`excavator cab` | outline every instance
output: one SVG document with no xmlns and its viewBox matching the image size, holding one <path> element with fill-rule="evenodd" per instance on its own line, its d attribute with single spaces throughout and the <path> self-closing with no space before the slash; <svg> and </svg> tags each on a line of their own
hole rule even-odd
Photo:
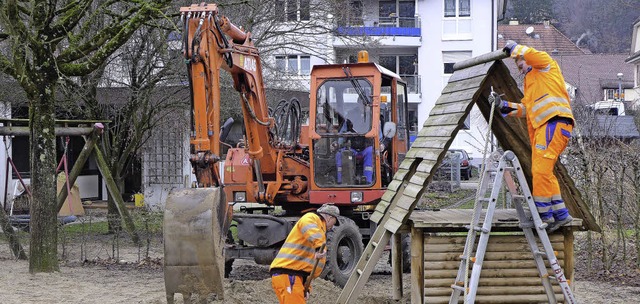
<svg viewBox="0 0 640 304">
<path fill-rule="evenodd" d="M 311 176 L 309 196 L 311 202 L 333 203 L 337 205 L 374 204 L 378 202 L 408 149 L 406 86 L 398 75 L 374 63 L 361 62 L 354 64 L 326 65 L 313 67 L 311 75 L 310 110 L 310 122 L 309 131 L 310 139 Z"/>
</svg>

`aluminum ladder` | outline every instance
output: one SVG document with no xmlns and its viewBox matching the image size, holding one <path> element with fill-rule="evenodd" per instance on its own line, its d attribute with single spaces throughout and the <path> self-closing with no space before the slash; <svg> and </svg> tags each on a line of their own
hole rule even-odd
<svg viewBox="0 0 640 304">
<path fill-rule="evenodd" d="M 577 303 L 562 269 L 557 259 L 546 231 L 547 224 L 543 223 L 539 215 L 519 161 L 512 151 L 506 151 L 502 155 L 497 154 L 492 157 L 494 161 L 485 166 L 485 170 L 482 177 L 472 219 L 471 225 L 466 228 L 469 230 L 456 279 L 452 286 L 452 292 L 449 304 L 458 304 L 460 295 L 465 292 L 465 279 L 469 272 L 467 267 L 473 261 L 473 265 L 467 288 L 465 303 L 475 303 L 479 280 L 491 230 L 493 217 L 503 181 L 505 181 L 515 206 L 520 224 L 529 245 L 549 302 L 553 304 L 558 303 L 551 285 L 551 279 L 555 279 L 561 287 L 565 303 Z M 515 172 L 522 195 L 517 195 L 517 188 L 511 173 Z M 532 217 L 526 216 L 522 201 L 526 201 Z M 546 257 L 554 275 L 550 275 L 543 259 Z M 535 229 L 543 247 L 539 248 L 533 230 Z M 490 196 L 486 198 L 488 186 L 493 182 Z M 480 217 L 484 210 L 486 214 L 480 227 Z M 478 233 L 480 236 L 476 248 L 474 244 Z M 475 257 L 469 257 L 475 248 Z M 496 159 L 500 159 L 496 167 Z M 487 204 L 486 209 L 482 208 Z"/>
</svg>

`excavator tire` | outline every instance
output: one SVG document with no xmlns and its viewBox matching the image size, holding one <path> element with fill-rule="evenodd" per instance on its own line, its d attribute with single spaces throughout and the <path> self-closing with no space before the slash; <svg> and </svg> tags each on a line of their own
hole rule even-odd
<svg viewBox="0 0 640 304">
<path fill-rule="evenodd" d="M 182 293 L 184 300 L 196 296 L 200 301 L 204 301 L 214 293 L 217 299 L 223 299 L 224 295 L 223 284 L 223 279 L 225 267 L 224 246 L 226 233 L 221 233 L 220 219 L 225 217 L 220 213 L 221 201 L 224 197 L 221 188 L 201 188 L 197 189 L 181 189 L 170 192 L 166 202 L 163 227 L 164 243 L 164 272 L 167 303 L 174 303 L 174 293 Z"/>
<path fill-rule="evenodd" d="M 411 267 L 411 254 L 410 250 L 411 236 L 410 234 L 402 234 L 402 267 L 403 273 L 410 273 Z M 392 258 L 391 253 L 389 253 L 388 264 L 391 265 L 392 263 Z"/>
<path fill-rule="evenodd" d="M 335 283 L 337 286 L 342 287 L 346 284 L 352 272 L 355 268 L 364 250 L 362 239 L 359 229 L 355 222 L 349 218 L 339 217 L 340 224 L 327 233 L 327 260 L 321 276 L 322 277 Z"/>
</svg>

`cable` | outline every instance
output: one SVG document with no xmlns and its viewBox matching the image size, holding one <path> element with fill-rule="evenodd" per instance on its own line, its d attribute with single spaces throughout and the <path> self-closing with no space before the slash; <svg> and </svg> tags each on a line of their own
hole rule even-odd
<svg viewBox="0 0 640 304">
<path fill-rule="evenodd" d="M 292 146 L 298 143 L 300 132 L 301 108 L 299 100 L 293 97 L 290 101 L 284 100 L 279 101 L 276 107 L 272 112 L 272 116 L 274 117 L 276 124 L 276 138 L 281 143 Z"/>
</svg>

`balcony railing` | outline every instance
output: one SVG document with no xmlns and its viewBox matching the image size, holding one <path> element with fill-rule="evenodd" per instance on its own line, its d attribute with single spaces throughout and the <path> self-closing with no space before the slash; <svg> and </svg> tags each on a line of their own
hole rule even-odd
<svg viewBox="0 0 640 304">
<path fill-rule="evenodd" d="M 421 80 L 420 76 L 418 75 L 414 75 L 400 74 L 402 75 L 398 75 L 407 83 L 407 89 L 408 93 L 413 94 L 420 94 Z"/>
<path fill-rule="evenodd" d="M 406 82 L 408 94 L 419 94 L 420 92 L 420 85 L 421 79 L 419 75 L 400 74 L 401 79 Z M 386 94 L 390 94 L 391 92 L 390 87 L 384 87 L 381 89 L 381 93 Z"/>
<path fill-rule="evenodd" d="M 354 36 L 359 36 L 363 35 L 370 36 L 396 36 L 419 37 L 421 36 L 420 29 L 420 17 L 416 15 L 415 17 L 398 17 L 394 16 L 386 17 L 380 17 L 376 20 L 356 18 L 343 21 L 338 25 L 337 32 L 338 35 Z"/>
</svg>

